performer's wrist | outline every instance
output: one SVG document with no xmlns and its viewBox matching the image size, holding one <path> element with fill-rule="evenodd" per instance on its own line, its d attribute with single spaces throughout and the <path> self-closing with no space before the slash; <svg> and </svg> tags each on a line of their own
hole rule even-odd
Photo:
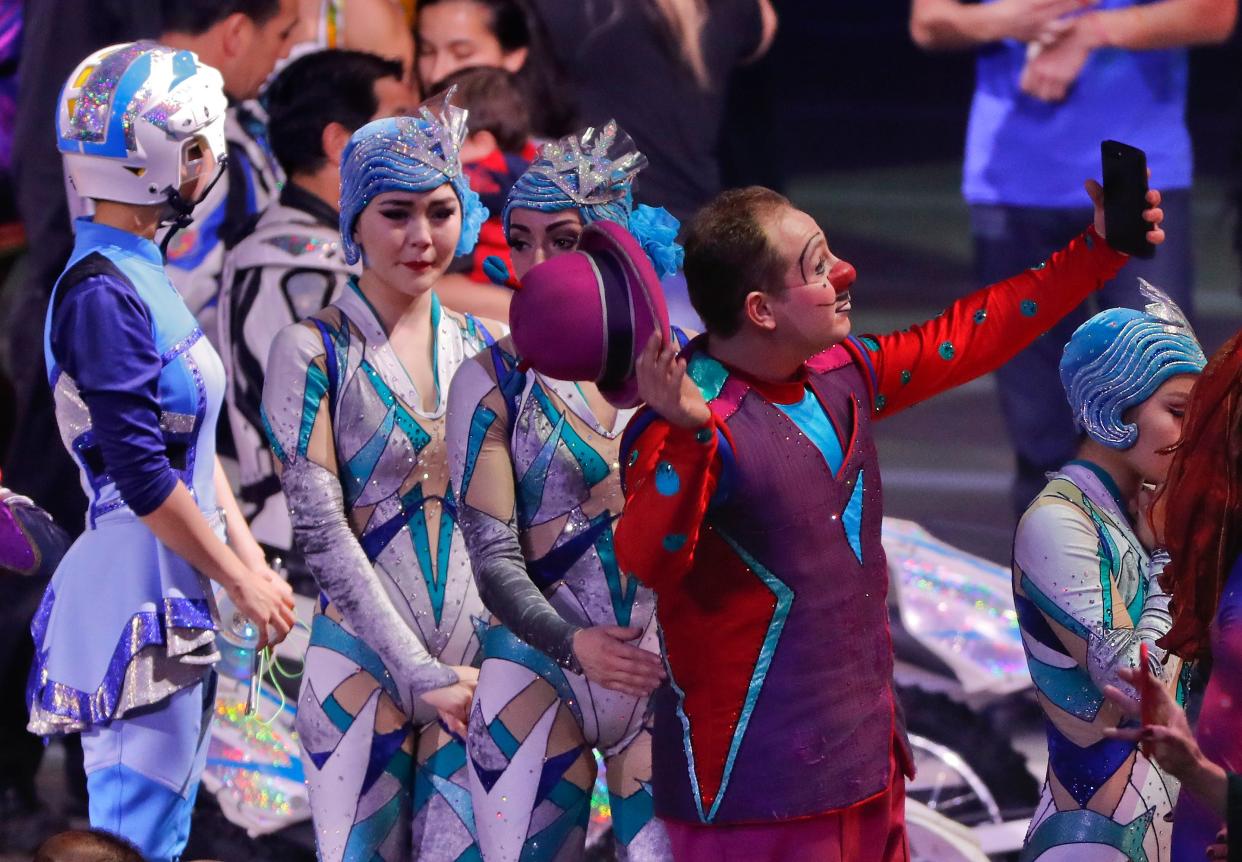
<svg viewBox="0 0 1242 862">
<path fill-rule="evenodd" d="M 1088 12 L 1079 17 L 1076 29 L 1080 31 L 1080 38 L 1085 46 L 1091 50 L 1113 46 L 1113 41 L 1106 20 L 1106 16 L 1098 12 Z"/>
</svg>

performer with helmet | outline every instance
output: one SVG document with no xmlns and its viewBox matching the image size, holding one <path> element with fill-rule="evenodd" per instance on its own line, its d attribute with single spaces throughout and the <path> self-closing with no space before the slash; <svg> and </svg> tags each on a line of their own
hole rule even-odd
<svg viewBox="0 0 1242 862">
<path fill-rule="evenodd" d="M 268 566 L 245 524 L 215 456 L 215 437 L 224 384 L 221 363 L 165 273 L 163 257 L 152 239 L 165 224 L 182 225 L 223 169 L 225 100 L 219 74 L 189 52 L 133 42 L 97 51 L 77 66 L 61 94 L 57 121 L 58 141 L 73 188 L 95 203 L 95 216 L 78 220 L 74 252 L 52 295 L 45 331 L 45 354 L 63 443 L 78 463 L 89 503 L 86 530 L 68 551 L 51 581 L 32 625 L 36 654 L 29 692 L 31 732 L 45 735 L 81 731 L 92 824 L 133 840 L 150 860 L 176 860 L 187 839 L 214 706 L 216 610 L 209 579 L 218 582 L 267 643 L 279 642 L 293 624 L 292 593 Z"/>
</svg>

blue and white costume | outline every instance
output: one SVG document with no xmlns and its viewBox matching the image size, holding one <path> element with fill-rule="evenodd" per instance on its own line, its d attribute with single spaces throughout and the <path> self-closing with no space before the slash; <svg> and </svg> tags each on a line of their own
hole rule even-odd
<svg viewBox="0 0 1242 862">
<path fill-rule="evenodd" d="M 604 688 L 586 678 L 573 652 L 573 635 L 583 627 L 603 624 L 642 628 L 641 647 L 658 653 L 654 594 L 617 568 L 612 532 L 624 502 L 617 470 L 621 435 L 634 410 L 620 410 L 608 421 L 601 421 L 580 385 L 521 370 L 512 339 L 506 338 L 461 366 L 450 392 L 448 433 L 460 518 L 482 596 L 494 618 L 483 642 L 484 660 L 470 720 L 468 767 L 480 845 L 485 861 L 582 859 L 598 750 L 605 760 L 618 857 L 623 860 L 670 859 L 667 837 L 653 814 L 650 790 L 651 754 L 647 699 Z M 595 129 L 543 146 L 538 159 L 515 184 L 502 214 L 507 233 L 511 211 L 521 208 L 550 212 L 576 209 L 584 224 L 603 219 L 630 226 L 663 275 L 679 266 L 682 249 L 674 243 L 678 222 L 662 210 L 632 208 L 631 183 L 646 160 L 612 122 L 597 135 Z"/>
<path fill-rule="evenodd" d="M 1102 695 L 1106 684 L 1129 690 L 1117 670 L 1138 666 L 1141 642 L 1148 642 L 1153 672 L 1183 700 L 1185 679 L 1181 661 L 1154 645 L 1170 628 L 1169 599 L 1156 580 L 1168 559 L 1162 550 L 1149 554 L 1137 537 L 1112 476 L 1093 463 L 1076 459 L 1057 472 L 1021 518 L 1015 539 L 1013 567 L 1015 602 L 1031 673 L 1045 717 L 1049 749 L 1048 773 L 1040 803 L 1026 837 L 1022 860 L 1105 862 L 1168 862 L 1171 851 L 1171 815 L 1179 785 L 1133 743 L 1105 738 L 1102 731 L 1119 724 L 1123 716 Z M 1122 418 L 1127 410 L 1145 402 L 1171 376 L 1200 373 L 1206 362 L 1202 351 L 1177 307 L 1144 284 L 1144 293 L 1155 300 L 1144 312 L 1113 308 L 1090 319 L 1077 330 L 1062 355 L 1061 376 L 1079 427 L 1095 442 L 1119 450 L 1130 449 L 1138 439 L 1138 427 Z"/>
<path fill-rule="evenodd" d="M 263 419 L 281 474 L 296 546 L 323 591 L 307 651 L 296 725 L 302 746 L 321 862 L 401 862 L 413 858 L 437 862 L 477 858 L 463 741 L 441 729 L 435 710 L 418 695 L 459 681 L 455 666 L 477 665 L 482 608 L 457 520 L 456 489 L 450 478 L 444 431 L 449 381 L 459 366 L 490 343 L 502 327 L 444 309 L 433 295 L 430 309 L 436 389 L 432 400 L 416 390 L 380 319 L 354 280 L 339 298 L 303 322 L 284 328 L 272 345 L 263 392 Z M 446 104 L 436 113 L 423 106 L 418 116 L 374 121 L 355 132 L 343 156 L 340 226 L 346 260 L 353 265 L 363 256 L 352 234 L 357 217 L 376 196 L 392 191 L 429 192 L 449 182 L 457 193 L 463 210 L 459 254 L 472 249 L 486 211 L 461 176 L 458 148 L 465 135 L 465 112 Z"/>
<path fill-rule="evenodd" d="M 344 260 L 336 210 L 296 184 L 290 183 L 258 219 L 253 228 L 228 252 L 220 295 L 217 346 L 225 362 L 228 381 L 226 410 L 238 459 L 239 499 L 256 540 L 290 560 L 292 533 L 285 501 L 259 414 L 269 352 L 276 333 L 321 309 L 341 294 L 351 276 L 362 271 Z"/>
<path fill-rule="evenodd" d="M 215 432 L 224 389 L 223 365 L 164 272 L 160 251 L 150 239 L 84 219 L 78 222 L 74 252 L 52 295 L 45 333 L 45 351 L 63 443 L 77 462 L 90 504 L 85 531 L 70 548 L 52 578 L 32 627 L 37 652 L 29 689 L 31 731 L 42 735 L 81 731 L 87 772 L 91 823 L 134 840 L 151 860 L 176 860 L 188 837 L 190 813 L 204 760 L 213 705 L 216 614 L 211 588 L 204 577 L 160 542 L 139 519 L 159 507 L 180 481 L 189 489 L 205 517 L 225 536 L 215 496 Z M 189 53 L 138 42 L 100 50 L 78 66 L 62 94 L 58 130 L 68 172 L 77 191 L 88 198 L 157 205 L 172 198 L 185 179 L 185 152 L 190 141 L 219 158 L 223 153 L 222 127 L 225 104 L 219 75 Z"/>
</svg>

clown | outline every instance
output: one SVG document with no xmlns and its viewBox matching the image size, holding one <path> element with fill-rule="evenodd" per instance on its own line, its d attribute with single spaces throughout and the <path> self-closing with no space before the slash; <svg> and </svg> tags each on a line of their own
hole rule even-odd
<svg viewBox="0 0 1242 862">
<path fill-rule="evenodd" d="M 1204 354 L 1178 307 L 1140 280 L 1144 295 L 1152 300 L 1145 312 L 1116 308 L 1099 313 L 1078 328 L 1064 350 L 1059 371 L 1082 438 L 1077 458 L 1055 473 L 1021 518 L 1015 538 L 1013 568 L 1015 601 L 1029 665 L 1046 719 L 1050 763 L 1042 797 L 1026 838 L 1022 859 L 1114 860 L 1119 858 L 1165 862 L 1171 858 L 1171 813 L 1178 785 L 1130 741 L 1105 738 L 1104 730 L 1118 725 L 1123 715 L 1103 696 L 1106 685 L 1128 687 L 1117 672 L 1138 666 L 1141 642 L 1149 646 L 1151 671 L 1182 701 L 1184 692 L 1180 660 L 1154 645 L 1170 628 L 1169 598 L 1157 583 L 1169 556 L 1156 546 L 1143 506 L 1137 505 L 1144 483 L 1163 484 L 1193 383 L 1206 364 Z"/>
<path fill-rule="evenodd" d="M 463 737 L 475 680 L 479 617 L 483 613 L 456 517 L 457 494 L 450 478 L 444 431 L 449 382 L 458 367 L 503 332 L 501 326 L 442 308 L 433 289 L 453 258 L 472 249 L 486 212 L 464 180 L 457 151 L 466 133 L 465 112 L 448 103 L 449 93 L 439 104 L 422 106 L 415 116 L 374 121 L 356 130 L 342 156 L 340 226 L 346 262 L 362 261 L 362 272 L 329 307 L 279 333 L 271 351 L 263 396 L 263 413 L 290 512 L 295 542 L 322 591 L 308 647 L 296 726 L 303 746 L 320 860 L 454 860 L 472 851 L 474 826 L 466 780 Z"/>
<path fill-rule="evenodd" d="M 651 588 L 657 597 L 668 683 L 654 695 L 653 800 L 677 860 L 897 860 L 909 858 L 904 826 L 904 776 L 912 769 L 894 699 L 886 604 L 887 567 L 879 535 L 883 508 L 872 422 L 994 369 L 1115 274 L 1127 259 L 1104 243 L 1100 187 L 1091 183 L 1097 223 L 1043 265 L 955 302 L 941 317 L 883 337 L 850 336 L 854 269 L 836 256 L 815 220 L 772 191 L 756 187 L 725 192 L 701 211 L 688 233 L 685 266 L 690 296 L 708 331 L 682 352 L 653 336 L 636 365 L 639 394 L 650 408 L 632 422 L 622 449 L 627 502 L 616 534 L 618 567 Z M 1163 213 L 1151 208 L 1145 218 L 1158 225 Z"/>
<path fill-rule="evenodd" d="M 221 361 L 170 282 L 154 238 L 161 225 L 184 223 L 223 170 L 225 101 L 219 74 L 190 53 L 141 42 L 103 48 L 77 65 L 61 93 L 57 123 L 59 146 L 73 190 L 94 202 L 94 216 L 77 221 L 74 252 L 52 295 L 45 331 L 45 354 L 63 443 L 77 462 L 89 501 L 86 529 L 61 560 L 32 625 L 36 655 L 29 693 L 31 732 L 42 735 L 81 732 L 92 825 L 125 836 L 155 862 L 177 860 L 186 843 L 214 708 L 217 620 L 210 578 L 259 629 L 259 641 L 278 642 L 293 624 L 292 592 L 267 566 L 237 507 L 215 454 L 216 427 L 225 384 Z"/>
<path fill-rule="evenodd" d="M 680 261 L 676 221 L 665 212 L 632 205 L 631 184 L 646 160 L 613 123 L 546 145 L 508 197 L 503 220 L 521 290 L 515 294 L 511 319 L 529 322 L 522 345 L 506 338 L 460 368 L 450 394 L 449 437 L 461 519 L 481 593 L 494 619 L 484 638 L 484 659 L 470 723 L 468 767 L 484 859 L 581 859 L 596 769 L 593 748 L 604 757 L 619 859 L 667 859 L 666 837 L 651 815 L 651 759 L 646 697 L 661 679 L 652 594 L 617 568 L 612 531 L 622 503 L 618 474 L 618 445 L 635 403 L 632 387 L 593 384 L 603 369 L 556 363 L 558 358 L 601 354 L 577 345 L 608 340 L 598 327 L 564 333 L 558 320 L 567 282 L 554 267 L 574 257 L 588 278 L 620 261 L 639 261 L 648 278 L 611 279 L 621 303 L 659 296 L 656 271 L 671 272 Z M 520 361 L 533 359 L 554 374 L 526 373 Z"/>
</svg>

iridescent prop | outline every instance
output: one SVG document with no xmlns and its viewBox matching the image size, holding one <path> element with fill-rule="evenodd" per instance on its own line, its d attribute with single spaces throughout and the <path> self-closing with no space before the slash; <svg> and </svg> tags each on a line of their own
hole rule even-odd
<svg viewBox="0 0 1242 862">
<path fill-rule="evenodd" d="M 883 543 L 903 626 L 918 641 L 953 670 L 966 694 L 981 692 L 1005 694 L 1029 687 L 1031 683 L 1013 601 L 1010 571 L 940 541 L 914 522 L 886 517 L 883 524 Z"/>
</svg>

